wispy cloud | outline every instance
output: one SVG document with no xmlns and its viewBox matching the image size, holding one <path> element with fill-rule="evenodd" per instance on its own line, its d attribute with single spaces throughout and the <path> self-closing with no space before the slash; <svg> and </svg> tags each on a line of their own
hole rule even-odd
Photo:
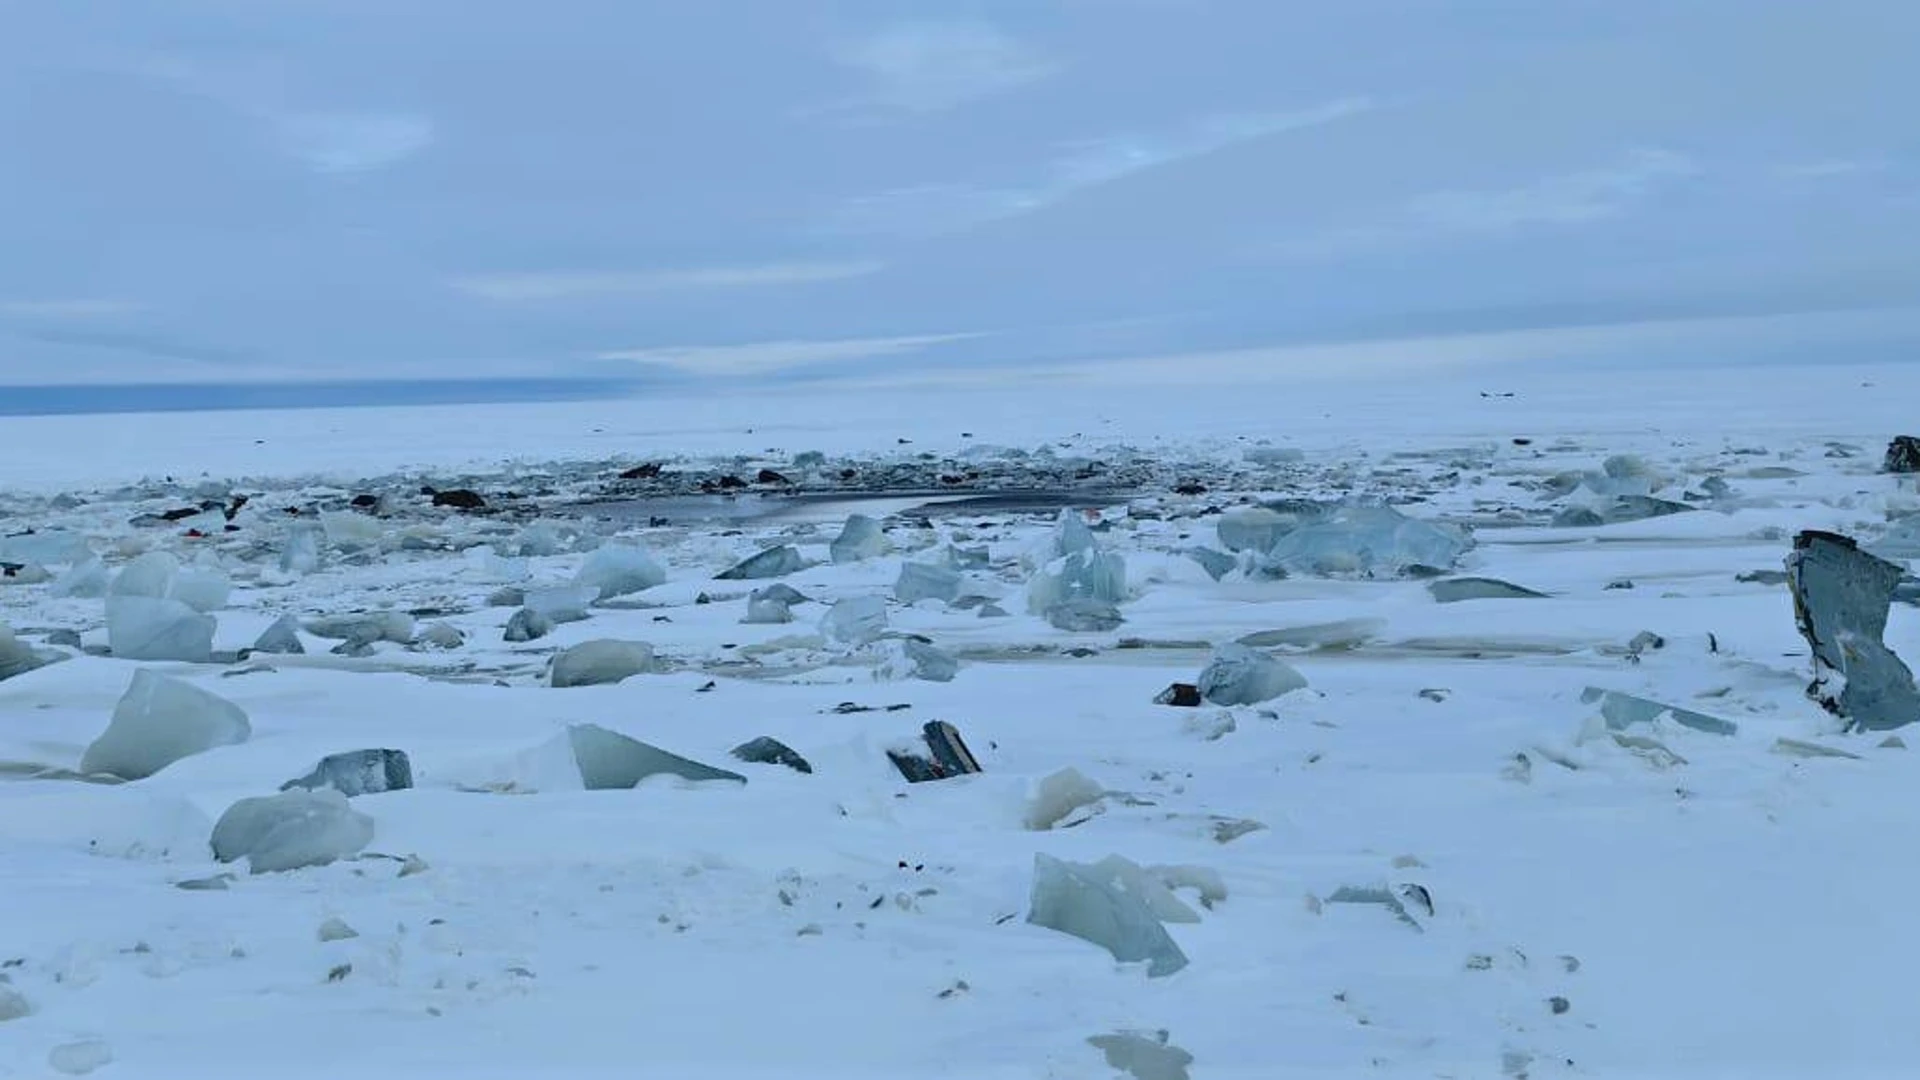
<svg viewBox="0 0 1920 1080">
<path fill-rule="evenodd" d="M 988 24 L 975 22 L 921 21 L 898 24 L 834 49 L 834 60 L 860 74 L 869 86 L 862 97 L 821 110 L 841 114 L 873 110 L 918 113 L 939 112 L 1001 94 L 1054 75 L 1060 66 L 1036 50 Z"/>
<path fill-rule="evenodd" d="M 435 130 L 431 117 L 415 110 L 313 108 L 307 103 L 293 104 L 284 88 L 285 79 L 278 64 L 262 60 L 211 64 L 201 59 L 169 54 L 140 55 L 124 63 L 127 68 L 219 104 L 261 125 L 276 148 L 317 172 L 335 175 L 356 174 L 392 167 L 421 153 L 434 142 Z"/>
<path fill-rule="evenodd" d="M 977 338 L 980 334 L 948 334 L 833 340 L 789 340 L 727 345 L 664 347 L 599 352 L 594 359 L 606 361 L 628 361 L 645 365 L 664 366 L 699 375 L 738 376 L 757 375 L 820 364 L 912 354 L 936 345 Z"/>
<path fill-rule="evenodd" d="M 33 319 L 72 321 L 85 321 L 118 318 L 148 310 L 148 305 L 134 301 L 104 298 L 45 298 L 0 300 L 0 316 Z"/>
<path fill-rule="evenodd" d="M 634 272 L 556 271 L 468 275 L 452 279 L 448 284 L 458 291 L 491 300 L 513 302 L 630 295 L 673 290 L 764 287 L 818 283 L 857 278 L 879 272 L 885 265 L 876 260 L 829 262 L 790 262 L 753 265 L 674 269 Z"/>
<path fill-rule="evenodd" d="M 1480 190 L 1440 190 L 1416 196 L 1378 222 L 1345 227 L 1285 241 L 1274 248 L 1282 256 L 1313 258 L 1353 254 L 1375 249 L 1454 238 L 1509 233 L 1540 226 L 1575 226 L 1624 216 L 1669 185 L 1700 174 L 1701 168 L 1687 156 L 1657 148 L 1640 148 L 1606 166 L 1547 176 L 1516 187 Z"/>
<path fill-rule="evenodd" d="M 320 173 L 339 174 L 367 172 L 392 166 L 426 149 L 434 139 L 434 128 L 428 116 L 405 112 L 314 112 L 270 115 L 268 119 L 274 125 L 283 149 Z"/>
<path fill-rule="evenodd" d="M 1049 208 L 1086 190 L 1150 170 L 1206 155 L 1236 145 L 1286 132 L 1328 124 L 1373 110 L 1377 105 L 1369 98 L 1351 96 L 1294 112 L 1225 114 L 1206 117 L 1173 132 L 1119 135 L 1066 145 L 1030 182 L 1008 186 L 936 184 L 902 188 L 858 197 L 840 206 L 827 221 L 826 231 L 918 237 L 942 235 Z"/>
</svg>

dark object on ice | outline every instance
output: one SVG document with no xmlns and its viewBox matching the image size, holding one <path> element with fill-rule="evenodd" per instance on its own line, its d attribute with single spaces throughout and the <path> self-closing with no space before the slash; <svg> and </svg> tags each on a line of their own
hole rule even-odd
<svg viewBox="0 0 1920 1080">
<path fill-rule="evenodd" d="M 888 750 L 888 757 L 907 781 L 915 783 L 933 781 L 960 775 L 982 772 L 981 768 L 954 726 L 944 721 L 930 721 L 921 729 L 931 756 L 923 756 L 900 750 Z"/>
<path fill-rule="evenodd" d="M 353 497 L 349 505 L 356 509 L 370 511 L 378 507 L 380 500 L 378 496 L 370 494 L 360 494 Z"/>
<path fill-rule="evenodd" d="M 1197 685 L 1175 682 L 1154 698 L 1154 704 L 1182 707 L 1197 707 L 1202 704 L 1202 696 Z"/>
<path fill-rule="evenodd" d="M 1785 571 L 1763 570 L 1756 570 L 1741 573 L 1737 575 L 1735 580 L 1740 583 L 1748 583 L 1775 586 L 1788 583 L 1788 575 Z"/>
<path fill-rule="evenodd" d="M 1196 480 L 1184 480 L 1175 485 L 1173 489 L 1174 493 L 1185 496 L 1196 496 L 1206 494 L 1209 490 L 1206 485 Z"/>
<path fill-rule="evenodd" d="M 223 513 L 229 522 L 233 521 L 241 510 L 249 503 L 250 497 L 243 494 L 233 495 L 229 504 L 224 508 Z"/>
<path fill-rule="evenodd" d="M 625 470 L 618 475 L 621 480 L 633 480 L 650 479 L 658 477 L 662 470 L 662 464 L 655 462 L 648 462 Z"/>
<path fill-rule="evenodd" d="M 1890 603 L 1902 576 L 1901 567 L 1861 550 L 1851 537 L 1811 529 L 1798 534 L 1787 560 L 1788 584 L 1793 597 L 1797 628 L 1812 648 L 1815 673 L 1806 693 L 1829 711 L 1847 721 L 1847 731 L 1892 729 L 1920 719 L 1920 691 L 1909 667 L 1883 643 Z"/>
<path fill-rule="evenodd" d="M 162 521 L 172 523 L 196 516 L 206 511 L 204 507 L 183 507 L 164 511 L 155 516 Z"/>
<path fill-rule="evenodd" d="M 813 769 L 809 762 L 791 748 L 771 737 L 761 736 L 733 748 L 731 754 L 737 759 L 751 763 L 775 765 L 782 765 L 804 774 L 811 774 Z"/>
<path fill-rule="evenodd" d="M 1491 599 L 1544 598 L 1545 594 L 1493 578 L 1475 577 L 1460 577 L 1429 581 L 1428 589 L 1438 603 L 1452 603 L 1470 600 Z"/>
<path fill-rule="evenodd" d="M 1892 473 L 1909 473 L 1920 472 L 1920 437 L 1901 435 L 1891 440 L 1884 457 L 1883 470 Z"/>
<path fill-rule="evenodd" d="M 703 480 L 701 486 L 705 491 L 724 490 L 737 490 L 747 488 L 749 483 L 736 475 L 728 474 L 715 479 Z"/>
<path fill-rule="evenodd" d="M 312 789 L 330 787 L 349 797 L 413 788 L 410 760 L 404 751 L 389 749 L 366 749 L 330 755 L 322 759 L 309 775 L 287 782 L 280 787 L 282 791 L 298 788 Z"/>
<path fill-rule="evenodd" d="M 789 485 L 793 482 L 781 473 L 769 468 L 763 468 L 756 474 L 756 482 L 761 484 L 776 485 Z"/>
<path fill-rule="evenodd" d="M 485 499 L 478 493 L 468 489 L 455 489 L 443 491 L 429 491 L 434 507 L 444 507 L 462 510 L 473 510 L 484 509 L 487 504 Z"/>
</svg>

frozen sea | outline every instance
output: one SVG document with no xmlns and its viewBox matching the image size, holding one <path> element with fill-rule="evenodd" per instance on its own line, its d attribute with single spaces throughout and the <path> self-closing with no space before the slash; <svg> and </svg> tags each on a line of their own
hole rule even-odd
<svg viewBox="0 0 1920 1080">
<path fill-rule="evenodd" d="M 1901 852 L 1920 819 L 1920 761 L 1887 734 L 1851 735 L 1804 695 L 1811 664 L 1778 572 L 1796 530 L 1835 529 L 1873 544 L 1920 504 L 1912 479 L 1879 470 L 1887 439 L 1912 429 L 1920 366 L 1588 371 L 1513 365 L 1365 376 L 1185 364 L 1029 379 L 951 377 L 594 400 L 13 416 L 0 423 L 0 533 L 46 565 L 0 580 L 0 618 L 43 665 L 0 682 L 0 1018 L 0 1076 L 532 1076 L 1095 1078 L 1125 1076 L 1090 1039 L 1129 1034 L 1166 1048 L 1164 1077 L 1893 1077 L 1920 1057 L 1904 994 L 1920 950 L 1902 901 L 1920 884 Z M 1416 522 L 1472 535 L 1449 575 L 1495 578 L 1540 594 L 1439 603 L 1421 573 L 1334 563 L 1276 576 L 1243 551 L 1217 580 L 1190 552 L 1221 548 L 1224 513 L 1284 500 L 1387 502 Z M 372 839 L 330 864 L 255 874 L 209 848 L 214 823 L 238 800 L 271 795 L 329 754 L 370 748 L 405 750 L 413 786 L 351 799 Z M 1146 869 L 1190 914 L 1164 924 L 1187 965 L 1165 976 L 1030 919 L 1037 855 L 1090 864 L 1116 854 Z M 1050 508 L 928 515 L 859 484 L 925 476 L 959 496 L 1004 493 L 1011 477 L 1051 476 L 1102 551 L 1125 560 L 1117 627 L 1064 631 L 1028 603 L 1067 534 Z M 126 783 L 84 773 L 82 761 L 143 669 L 196 687 L 243 709 L 249 731 Z M 199 598 L 214 623 L 205 661 L 116 659 L 102 599 L 72 585 L 92 557 L 109 579 L 153 552 L 231 589 Z M 504 593 L 570 586 L 597 550 L 645 549 L 666 580 L 604 601 L 533 641 L 507 642 Z M 1154 698 L 1241 638 L 1305 676 L 1306 688 L 1253 704 L 1171 707 Z M 650 778 L 626 790 L 589 790 L 567 732 L 591 723 L 747 780 Z M 603 686 L 552 686 L 556 651 L 607 638 L 652 646 L 651 669 Z M 793 622 L 745 622 L 752 582 L 716 575 L 778 545 L 795 551 Z M 982 771 L 912 784 L 888 761 L 932 720 L 955 725 Z M 791 512 L 654 518 L 605 512 L 606 499 L 697 496 L 702 483 Z M 1587 688 L 1624 692 L 1731 722 L 1730 736 L 1659 718 L 1620 733 L 1602 723 Z M 1684 511 L 1595 526 L 1554 524 L 1612 481 Z M 985 562 L 960 564 L 960 601 L 899 599 L 902 566 L 983 548 Z M 831 605 L 863 597 L 884 604 L 884 636 L 863 645 L 827 633 Z M 1050 828 L 1032 828 L 1043 781 L 1071 768 L 1092 784 Z M 853 511 L 881 520 L 883 549 L 836 563 L 831 544 Z M 330 620 L 404 618 L 408 632 L 338 651 Z M 766 735 L 800 752 L 813 771 L 736 760 L 731 748 Z M 301 625 L 302 655 L 239 654 L 285 616 Z M 1920 615 L 1896 603 L 1885 640 L 1920 658 Z M 909 641 L 958 661 L 950 681 L 914 677 Z M 435 506 L 424 488 L 473 490 L 482 509 Z M 1340 902 L 1379 890 L 1401 906 Z"/>
</svg>

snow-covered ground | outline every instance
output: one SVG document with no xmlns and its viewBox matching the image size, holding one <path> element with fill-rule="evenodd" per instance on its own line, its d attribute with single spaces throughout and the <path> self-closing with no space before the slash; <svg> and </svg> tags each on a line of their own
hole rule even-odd
<svg viewBox="0 0 1920 1080">
<path fill-rule="evenodd" d="M 26 570 L 0 587 L 0 620 L 52 662 L 0 683 L 0 990 L 0 1076 L 521 1076 L 1094 1078 L 1121 1075 L 1089 1037 L 1163 1031 L 1192 1064 L 1144 1077 L 1895 1077 L 1920 1058 L 1906 987 L 1920 960 L 1903 839 L 1920 831 L 1920 760 L 1881 734 L 1847 735 L 1803 693 L 1811 667 L 1776 579 L 1795 530 L 1822 527 L 1874 539 L 1919 504 L 1911 480 L 1878 471 L 1887 439 L 1908 429 L 1920 368 L 1550 374 L 1511 367 L 1467 374 L 1296 381 L 1135 372 L 1120 385 L 913 386 L 620 403 L 7 420 L 0 428 L 0 531 L 77 534 L 114 571 L 152 550 L 230 579 L 207 664 L 111 658 L 103 602 Z M 1189 550 L 1220 547 L 1221 511 L 1257 501 L 1389 496 L 1410 517 L 1473 530 L 1454 574 L 1500 579 L 1547 595 L 1440 603 L 1417 574 L 1263 573 L 1255 551 L 1216 581 Z M 1036 462 L 1084 492 L 1134 462 L 1135 492 L 1066 498 L 1126 569 L 1125 621 L 1111 631 L 1062 631 L 1027 602 L 1063 537 L 1052 512 L 919 513 L 920 498 L 784 501 L 761 467 L 816 489 L 899 465 L 958 475 L 963 496 Z M 415 786 L 351 799 L 375 833 L 357 857 L 275 874 L 215 861 L 208 834 L 236 800 L 273 794 L 327 755 L 367 747 L 405 750 Z M 1172 881 L 1197 920 L 1166 925 L 1188 965 L 1164 977 L 1028 918 L 1037 855 L 1217 872 L 1224 899 Z M 242 707 L 252 733 L 125 784 L 80 777 L 81 760 L 140 668 L 181 679 Z M 640 545 L 666 568 L 666 583 L 607 601 L 534 641 L 507 643 L 501 589 L 566 585 L 606 545 Z M 1263 632 L 1338 624 L 1266 649 L 1310 685 L 1255 705 L 1156 705 L 1169 683 L 1194 682 L 1214 647 Z M 564 739 L 572 724 L 594 724 L 748 778 L 746 783 L 649 778 L 630 790 L 586 790 Z M 412 615 L 416 639 L 343 650 L 309 632 L 304 655 L 237 655 L 283 615 L 307 622 L 388 609 Z M 752 515 L 677 501 L 609 510 L 620 470 L 662 462 L 666 485 L 739 474 L 761 492 Z M 714 576 L 770 544 L 791 544 L 809 565 L 778 579 L 806 596 L 789 624 L 743 624 L 752 582 Z M 548 686 L 551 655 L 594 638 L 650 642 L 660 668 L 607 686 Z M 982 772 L 909 785 L 887 757 L 937 719 L 961 731 Z M 961 587 L 1000 606 L 893 599 L 901 564 L 985 546 Z M 1610 732 L 1586 688 L 1614 689 L 1734 722 L 1732 737 L 1660 720 Z M 829 604 L 861 595 L 887 598 L 888 637 L 858 646 L 821 635 Z M 1046 830 L 1027 821 L 1041 780 L 1071 768 L 1105 792 Z M 1693 508 L 1613 525 L 1568 526 L 1570 507 L 1608 507 L 1615 489 Z M 884 516 L 888 553 L 833 563 L 829 548 L 849 511 Z M 901 653 L 910 634 L 960 662 L 951 682 L 912 678 Z M 813 772 L 736 760 L 729 749 L 763 735 L 797 749 Z M 1920 658 L 1920 617 L 1895 604 L 1887 643 Z M 485 512 L 431 507 L 421 484 L 478 490 Z M 317 568 L 282 558 L 329 511 Z M 149 516 L 238 496 L 245 506 L 170 522 Z M 1403 907 L 1335 902 L 1341 888 L 1384 889 Z"/>
</svg>

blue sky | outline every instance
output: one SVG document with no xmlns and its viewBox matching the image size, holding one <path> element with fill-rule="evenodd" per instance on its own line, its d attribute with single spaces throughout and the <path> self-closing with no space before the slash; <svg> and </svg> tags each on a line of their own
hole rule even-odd
<svg viewBox="0 0 1920 1080">
<path fill-rule="evenodd" d="M 1906 0 L 987 0 L 971 3 L 772 0 L 148 0 L 0 0 L 0 248 L 0 382 L 672 375 L 798 377 L 1108 362 L 1164 354 L 1218 353 L 1279 364 L 1286 345 L 1373 341 L 1412 356 L 1437 340 L 1524 358 L 1897 355 L 1920 341 L 1920 129 L 1906 116 L 1919 94 L 1920 5 Z"/>
</svg>

